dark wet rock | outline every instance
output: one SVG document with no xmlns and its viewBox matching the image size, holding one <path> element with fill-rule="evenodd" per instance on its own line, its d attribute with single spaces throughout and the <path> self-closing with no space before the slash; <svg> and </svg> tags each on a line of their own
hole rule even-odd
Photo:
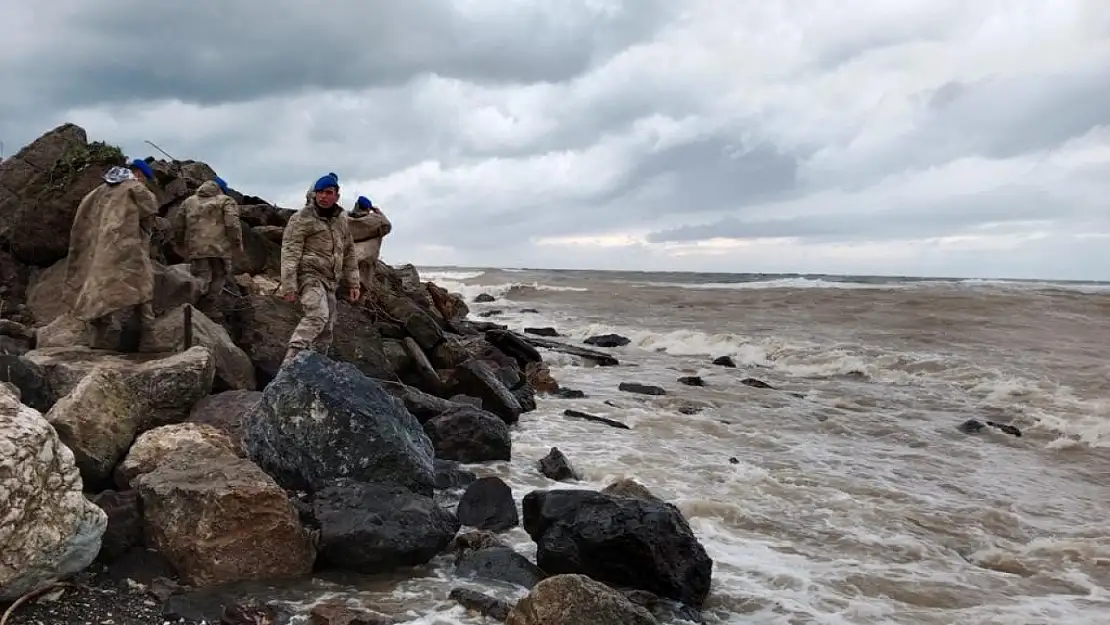
<svg viewBox="0 0 1110 625">
<path fill-rule="evenodd" d="M 436 457 L 466 463 L 473 463 L 511 460 L 511 439 L 509 429 L 505 422 L 489 412 L 469 407 L 460 407 L 435 417 L 424 424 L 424 430 L 432 442 Z"/>
<path fill-rule="evenodd" d="M 477 314 L 478 317 L 483 318 L 489 318 L 502 315 L 505 311 L 498 309 L 494 309 L 492 310 L 484 311 Z"/>
<path fill-rule="evenodd" d="M 622 592 L 629 601 L 646 609 L 662 623 L 690 622 L 702 625 L 705 621 L 699 610 L 674 601 L 663 599 L 654 594 L 647 591 L 634 589 Z"/>
<path fill-rule="evenodd" d="M 446 549 L 460 528 L 459 520 L 454 515 L 440 507 L 432 498 L 410 492 L 400 487 L 361 483 L 350 480 L 340 480 L 314 494 L 313 512 L 320 529 L 320 560 L 329 566 L 365 574 L 389 572 L 398 568 L 422 565 Z"/>
<path fill-rule="evenodd" d="M 464 525 L 479 529 L 500 532 L 516 527 L 519 523 L 519 517 L 511 489 L 503 480 L 495 476 L 489 476 L 478 479 L 467 488 L 458 506 L 458 519 Z"/>
<path fill-rule="evenodd" d="M 313 606 L 308 617 L 307 625 L 393 625 L 397 622 L 390 616 L 362 607 L 353 607 L 344 602 L 337 600 L 335 601 L 326 601 Z M 245 625 L 255 625 L 254 621 Z"/>
<path fill-rule="evenodd" d="M 1021 437 L 1022 433 L 1020 429 L 1012 425 L 999 423 L 992 421 L 983 422 L 976 419 L 969 419 L 959 425 L 958 429 L 962 432 L 969 434 L 973 434 L 981 432 L 987 427 L 992 427 L 1006 434 L 1017 437 Z"/>
<path fill-rule="evenodd" d="M 988 426 L 994 427 L 1004 433 L 1017 437 L 1021 437 L 1022 433 L 1018 427 L 1007 424 L 1002 424 L 991 421 L 987 421 Z"/>
<path fill-rule="evenodd" d="M 592 336 L 584 340 L 584 343 L 590 345 L 597 347 L 608 348 L 622 347 L 631 343 L 630 338 L 615 334 L 606 334 L 604 335 Z"/>
<path fill-rule="evenodd" d="M 453 398 L 445 399 L 425 392 L 413 387 L 398 383 L 384 383 L 383 386 L 395 397 L 401 400 L 408 411 L 422 424 L 446 412 L 459 408 L 465 405 Z"/>
<path fill-rule="evenodd" d="M 481 409 L 482 403 L 481 399 L 465 395 L 460 394 L 451 396 L 450 400 L 458 404 L 469 406 L 479 409 Z"/>
<path fill-rule="evenodd" d="M 506 582 L 530 589 L 547 576 L 543 571 L 526 557 L 507 547 L 493 547 L 468 551 L 459 557 L 456 564 L 456 573 L 462 576 Z"/>
<path fill-rule="evenodd" d="M 661 396 L 666 395 L 666 390 L 660 387 L 633 382 L 622 382 L 618 387 L 620 391 L 637 394 L 653 396 Z"/>
<path fill-rule="evenodd" d="M 537 544 L 537 565 L 550 574 L 579 573 L 610 584 L 644 590 L 700 608 L 704 603 L 710 589 L 713 563 L 677 507 L 663 502 L 620 497 L 584 490 L 533 491 L 525 496 L 522 504 L 524 528 Z"/>
<path fill-rule="evenodd" d="M 616 366 L 620 364 L 616 358 L 606 353 L 545 338 L 528 336 L 526 341 L 534 347 L 546 349 L 578 357 L 592 362 L 598 366 Z"/>
<path fill-rule="evenodd" d="M 538 462 L 539 469 L 542 474 L 550 479 L 558 481 L 578 481 L 580 478 L 563 452 L 556 447 L 552 447 L 548 454 Z"/>
<path fill-rule="evenodd" d="M 241 390 L 231 390 L 206 397 L 198 402 L 191 410 L 188 422 L 210 425 L 227 434 L 237 448 L 244 449 L 242 437 L 242 423 L 244 418 L 248 413 L 256 408 L 262 397 L 262 393 L 257 391 Z"/>
<path fill-rule="evenodd" d="M 557 394 L 560 390 L 560 386 L 551 373 L 550 369 L 546 363 L 542 362 L 530 362 L 524 368 L 524 376 L 527 383 L 536 393 L 553 394 Z"/>
<path fill-rule="evenodd" d="M 466 588 L 458 587 L 450 591 L 449 598 L 455 601 L 467 609 L 487 617 L 503 622 L 507 619 L 512 607 L 506 601 Z"/>
<path fill-rule="evenodd" d="M 758 379 L 752 378 L 746 378 L 741 380 L 741 384 L 751 387 L 755 388 L 768 389 L 775 389 L 775 387 L 765 382 Z"/>
<path fill-rule="evenodd" d="M 630 429 L 630 427 L 619 421 L 614 420 L 571 409 L 566 409 L 563 413 L 565 417 L 576 419 L 591 421 L 603 424 L 620 429 Z"/>
<path fill-rule="evenodd" d="M 413 385 L 437 396 L 444 394 L 444 384 L 437 372 L 418 343 L 410 337 L 406 337 L 403 342 L 407 354 L 411 363 L 411 381 Z"/>
<path fill-rule="evenodd" d="M 729 459 L 729 463 L 735 465 L 739 464 L 740 462 L 738 458 L 734 457 L 730 457 Z"/>
<path fill-rule="evenodd" d="M 554 393 L 554 396 L 563 399 L 581 399 L 587 397 L 586 393 L 580 390 L 562 387 Z"/>
<path fill-rule="evenodd" d="M 471 357 L 471 355 L 463 341 L 454 336 L 445 336 L 444 340 L 430 352 L 428 356 L 432 365 L 437 369 L 452 369 L 460 365 Z"/>
<path fill-rule="evenodd" d="M 539 327 L 533 328 L 527 327 L 523 330 L 525 334 L 548 337 L 558 337 L 560 335 L 556 329 L 552 327 Z"/>
<path fill-rule="evenodd" d="M 444 331 L 435 320 L 417 304 L 409 299 L 396 298 L 387 302 L 388 310 L 393 317 L 400 320 L 407 333 L 419 346 L 422 350 L 433 351 L 444 339 Z"/>
<path fill-rule="evenodd" d="M 460 532 L 455 538 L 452 549 L 456 554 L 456 565 L 467 552 L 491 548 L 510 548 L 495 532 L 484 530 L 478 530 L 471 529 Z"/>
<path fill-rule="evenodd" d="M 21 403 L 46 414 L 56 401 L 56 397 L 50 385 L 45 368 L 26 358 L 19 356 L 3 354 L 0 357 L 0 382 L 9 382 L 20 390 Z"/>
<path fill-rule="evenodd" d="M 693 415 L 701 413 L 706 407 L 695 405 L 683 405 L 678 408 L 679 414 L 689 415 Z"/>
<path fill-rule="evenodd" d="M 488 303 L 496 301 L 495 297 L 487 293 L 482 293 L 475 297 L 474 302 L 479 303 Z"/>
<path fill-rule="evenodd" d="M 97 557 L 97 561 L 109 564 L 119 559 L 133 548 L 143 544 L 143 529 L 138 497 L 135 491 L 122 491 L 106 490 L 91 497 L 90 500 L 104 511 L 108 518 L 107 528 L 102 538 L 100 551 Z"/>
<path fill-rule="evenodd" d="M 521 368 L 526 367 L 529 363 L 542 362 L 542 358 L 535 346 L 524 336 L 507 330 L 493 329 L 485 332 L 484 337 L 489 344 L 504 354 L 514 359 Z"/>
<path fill-rule="evenodd" d="M 622 478 L 611 483 L 600 492 L 616 497 L 629 498 L 650 501 L 662 502 L 663 500 L 656 496 L 645 486 L 630 478 Z"/>
<path fill-rule="evenodd" d="M 698 376 L 686 376 L 678 378 L 678 383 L 688 386 L 699 387 L 703 387 L 706 385 L 704 380 Z"/>
<path fill-rule="evenodd" d="M 371 483 L 394 484 L 429 496 L 434 488 L 433 447 L 418 421 L 378 383 L 363 375 L 351 364 L 332 361 L 312 351 L 303 351 L 266 387 L 259 404 L 243 420 L 243 440 L 250 457 L 289 490 L 314 490 L 337 478 L 351 478 Z"/>
<path fill-rule="evenodd" d="M 528 382 L 523 382 L 511 391 L 513 396 L 521 407 L 522 412 L 533 412 L 537 407 L 535 390 Z"/>
<path fill-rule="evenodd" d="M 519 312 L 523 314 L 537 314 L 540 312 L 538 309 L 532 308 L 524 308 L 519 311 Z"/>
<path fill-rule="evenodd" d="M 435 472 L 435 486 L 436 490 L 448 490 L 470 486 L 478 477 L 471 471 L 460 468 L 457 463 L 449 460 L 445 460 L 437 458 L 434 462 Z"/>
<path fill-rule="evenodd" d="M 482 408 L 494 414 L 509 424 L 516 423 L 523 410 L 518 400 L 503 383 L 491 365 L 484 361 L 470 360 L 454 370 L 452 377 L 452 387 L 454 392 L 482 399 Z"/>
<path fill-rule="evenodd" d="M 529 594 L 517 603 L 506 620 L 507 625 L 658 625 L 658 621 L 644 608 L 635 604 L 618 591 L 585 575 L 563 574 L 548 578 L 536 585 Z"/>
<path fill-rule="evenodd" d="M 712 364 L 723 367 L 730 368 L 736 368 L 736 364 L 734 360 L 729 356 L 722 356 L 713 360 Z"/>
</svg>

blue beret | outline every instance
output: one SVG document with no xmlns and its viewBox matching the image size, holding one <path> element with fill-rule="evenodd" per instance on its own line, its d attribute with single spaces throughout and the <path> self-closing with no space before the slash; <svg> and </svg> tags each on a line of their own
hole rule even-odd
<svg viewBox="0 0 1110 625">
<path fill-rule="evenodd" d="M 328 174 L 318 179 L 313 186 L 313 191 L 318 192 L 329 187 L 334 187 L 338 189 L 339 185 L 337 178 L 333 174 Z"/>
<path fill-rule="evenodd" d="M 228 190 L 228 186 L 226 182 L 221 177 L 217 176 L 214 181 L 219 187 L 225 194 Z"/>
<path fill-rule="evenodd" d="M 365 209 L 369 209 L 373 206 L 371 200 L 364 196 L 359 196 L 356 202 L 357 206 Z"/>
<path fill-rule="evenodd" d="M 131 168 L 140 170 L 144 174 L 147 179 L 153 180 L 154 176 L 154 173 L 150 165 L 143 160 L 139 159 L 135 159 L 130 164 Z"/>
</svg>

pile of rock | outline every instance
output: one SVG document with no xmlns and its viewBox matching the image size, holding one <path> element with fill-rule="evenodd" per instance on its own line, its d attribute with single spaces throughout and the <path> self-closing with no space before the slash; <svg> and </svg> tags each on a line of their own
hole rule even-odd
<svg viewBox="0 0 1110 625">
<path fill-rule="evenodd" d="M 591 622 L 653 622 L 642 594 L 625 596 L 597 582 L 702 607 L 709 589 L 712 564 L 676 508 L 653 498 L 580 490 L 531 493 L 523 501 L 523 525 L 539 546 L 537 564 L 493 541 L 469 542 L 457 533 L 463 525 L 500 532 L 520 524 L 509 488 L 463 470 L 455 464 L 511 460 L 511 427 L 536 407 L 536 394 L 560 391 L 533 343 L 495 324 L 471 322 L 463 299 L 421 279 L 414 267 L 379 266 L 372 297 L 361 303 L 341 302 L 331 357 L 305 351 L 284 369 L 279 366 L 300 311 L 275 295 L 282 230 L 292 212 L 238 193 L 247 253 L 235 261 L 235 282 L 208 312 L 194 309 L 192 279 L 171 236 L 158 237 L 151 247 L 156 269 L 155 321 L 137 355 L 106 352 L 85 347 L 83 326 L 69 315 L 63 282 L 69 233 L 77 203 L 123 155 L 109 146 L 89 143 L 80 127 L 64 124 L 0 164 L 0 299 L 0 510 L 0 602 L 85 570 L 95 559 L 105 564 L 147 561 L 153 554 L 184 587 L 203 588 L 232 582 L 305 577 L 325 568 L 375 574 L 424 564 L 453 545 L 470 544 L 459 561 L 460 575 L 505 577 L 533 591 L 514 611 L 487 597 L 484 610 L 516 624 L 578 622 L 548 618 L 568 602 L 580 602 L 580 614 L 628 613 Z M 152 161 L 162 217 L 170 218 L 182 201 L 214 173 L 205 163 Z M 549 472 L 567 480 L 576 476 L 565 458 Z M 469 487 L 457 509 L 439 495 Z M 476 598 L 460 588 L 456 598 L 472 606 Z"/>
</svg>

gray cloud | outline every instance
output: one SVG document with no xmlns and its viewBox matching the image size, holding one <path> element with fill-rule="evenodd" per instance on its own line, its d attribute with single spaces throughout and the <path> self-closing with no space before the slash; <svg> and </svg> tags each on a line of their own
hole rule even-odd
<svg viewBox="0 0 1110 625">
<path fill-rule="evenodd" d="M 816 9 L 804 15 L 769 4 L 767 10 L 710 0 L 579 0 L 501 3 L 490 0 L 336 1 L 323 5 L 295 0 L 179 3 L 119 2 L 111 10 L 78 0 L 60 0 L 49 5 L 9 7 L 11 36 L 0 42 L 0 135 L 9 153 L 56 124 L 71 120 L 138 157 L 155 152 L 142 141 L 151 139 L 178 157 L 206 160 L 243 192 L 287 203 L 298 202 L 307 183 L 326 170 L 340 172 L 346 198 L 365 193 L 384 205 L 395 226 L 383 253 L 392 260 L 524 265 L 578 265 L 666 268 L 730 267 L 778 254 L 786 264 L 776 270 L 827 270 L 839 262 L 824 245 L 868 246 L 959 234 L 1048 232 L 1053 241 L 1013 252 L 961 250 L 941 264 L 964 263 L 972 274 L 985 256 L 1028 272 L 1030 250 L 1064 250 L 1073 234 L 1110 231 L 1103 201 L 1110 191 L 1110 55 L 1102 44 L 1110 13 L 1082 0 L 1061 0 L 1061 12 L 1084 4 L 1092 19 L 1066 24 L 1041 20 L 1036 11 L 1003 13 L 955 2 L 900 1 L 862 11 Z M 718 238 L 798 240 L 753 257 L 740 250 L 702 254 L 685 248 Z M 612 247 L 560 244 L 567 237 L 585 240 L 623 236 L 638 243 Z M 1069 260 L 1069 267 L 1105 267 L 1092 256 Z M 1093 255 L 1098 246 L 1088 242 L 1076 248 Z M 1051 272 L 1065 266 L 1054 251 Z"/>
</svg>

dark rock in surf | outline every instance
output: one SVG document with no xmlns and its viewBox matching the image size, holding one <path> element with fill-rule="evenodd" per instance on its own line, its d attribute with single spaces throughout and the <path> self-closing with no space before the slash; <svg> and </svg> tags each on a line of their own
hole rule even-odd
<svg viewBox="0 0 1110 625">
<path fill-rule="evenodd" d="M 1002 424 L 991 421 L 987 421 L 987 425 L 995 428 L 1004 433 L 1017 437 L 1022 437 L 1022 432 L 1017 427 L 1007 424 Z"/>
<path fill-rule="evenodd" d="M 735 362 L 731 357 L 727 356 L 719 357 L 712 361 L 713 365 L 729 368 L 736 368 L 737 366 Z"/>
<path fill-rule="evenodd" d="M 534 328 L 526 327 L 524 329 L 524 333 L 538 336 L 549 337 L 558 337 L 560 335 L 556 329 L 552 327 L 542 327 Z"/>
<path fill-rule="evenodd" d="M 589 414 L 584 412 L 571 409 L 565 409 L 563 415 L 569 418 L 591 421 L 603 424 L 620 429 L 631 429 L 629 426 L 619 421 Z"/>
<path fill-rule="evenodd" d="M 526 338 L 511 331 L 494 329 L 486 332 L 484 336 L 488 343 L 504 354 L 514 359 L 523 370 L 529 363 L 542 362 L 542 358 L 535 346 L 530 343 Z"/>
<path fill-rule="evenodd" d="M 542 570 L 524 556 L 507 547 L 491 547 L 482 549 L 465 551 L 457 560 L 456 571 L 461 576 L 502 581 L 530 589 L 547 576 Z"/>
<path fill-rule="evenodd" d="M 612 356 L 606 353 L 574 345 L 570 345 L 562 342 L 540 337 L 528 336 L 525 340 L 530 344 L 535 347 L 547 349 L 585 359 L 594 363 L 598 366 L 616 366 L 620 364 L 618 360 Z"/>
<path fill-rule="evenodd" d="M 537 546 L 537 565 L 551 575 L 578 573 L 609 584 L 645 590 L 699 608 L 704 604 L 710 590 L 713 563 L 678 509 L 670 503 L 613 496 L 589 490 L 532 491 L 523 498 L 523 526 Z"/>
<path fill-rule="evenodd" d="M 758 379 L 752 378 L 746 378 L 741 380 L 741 384 L 751 387 L 755 388 L 768 389 L 775 390 L 775 387 L 765 382 Z"/>
<path fill-rule="evenodd" d="M 486 361 L 470 360 L 454 370 L 451 381 L 451 386 L 454 393 L 460 393 L 481 399 L 483 409 L 496 415 L 508 424 L 516 423 L 523 410 L 519 401 L 500 379 L 497 372 Z"/>
<path fill-rule="evenodd" d="M 698 376 L 686 376 L 678 378 L 678 383 L 688 386 L 697 387 L 703 387 L 706 385 L 704 380 Z"/>
<path fill-rule="evenodd" d="M 661 396 L 666 395 L 666 390 L 660 387 L 656 386 L 632 382 L 622 382 L 618 387 L 620 391 L 637 394 L 653 396 Z"/>
<path fill-rule="evenodd" d="M 581 399 L 587 397 L 586 393 L 580 390 L 561 387 L 552 394 L 559 399 Z"/>
<path fill-rule="evenodd" d="M 483 318 L 489 318 L 497 316 L 502 315 L 504 311 L 499 309 L 492 309 L 494 310 L 485 311 L 478 313 L 478 317 Z"/>
<path fill-rule="evenodd" d="M 557 481 L 578 481 L 580 478 L 563 452 L 556 447 L 552 447 L 548 454 L 538 462 L 538 466 L 541 473 L 550 479 Z"/>
<path fill-rule="evenodd" d="M 468 486 L 474 482 L 477 478 L 476 474 L 470 471 L 460 468 L 456 462 L 437 458 L 434 462 L 435 474 L 435 486 L 436 490 L 451 490 Z"/>
<path fill-rule="evenodd" d="M 479 303 L 488 303 L 496 301 L 495 297 L 487 293 L 482 293 L 475 297 L 474 302 Z"/>
<path fill-rule="evenodd" d="M 631 343 L 630 338 L 615 334 L 604 334 L 590 337 L 584 340 L 585 344 L 591 345 L 596 347 L 609 348 L 623 347 Z"/>
<path fill-rule="evenodd" d="M 433 446 L 417 420 L 377 382 L 363 375 L 351 364 L 333 361 L 307 349 L 280 371 L 262 394 L 260 402 L 243 418 L 242 433 L 244 445 L 250 457 L 287 489 L 312 491 L 338 478 L 350 478 L 369 483 L 397 485 L 429 496 L 434 488 Z"/>
<path fill-rule="evenodd" d="M 320 529 L 320 557 L 322 562 L 335 568 L 369 574 L 388 572 L 398 568 L 423 565 L 446 549 L 460 528 L 459 520 L 448 511 L 441 508 L 432 498 L 412 493 L 401 487 L 361 483 L 350 480 L 339 480 L 314 494 L 313 512 Z"/>
<path fill-rule="evenodd" d="M 525 314 L 537 314 L 540 312 L 538 309 L 532 308 L 524 308 L 520 310 L 520 313 Z"/>
<path fill-rule="evenodd" d="M 474 463 L 511 460 L 511 439 L 508 425 L 495 415 L 485 411 L 467 406 L 451 410 L 424 423 L 424 430 L 432 442 L 436 457 L 466 463 Z"/>
<path fill-rule="evenodd" d="M 459 587 L 451 590 L 448 597 L 467 609 L 477 612 L 482 615 L 502 622 L 506 621 L 513 606 L 504 601 L 470 589 Z"/>
<path fill-rule="evenodd" d="M 987 427 L 992 427 L 1006 434 L 1017 437 L 1021 437 L 1022 433 L 1020 429 L 1014 426 L 1007 424 L 1003 424 L 992 421 L 983 422 L 976 419 L 969 419 L 959 425 L 958 429 L 962 432 L 969 434 L 975 434 L 981 432 Z"/>
<path fill-rule="evenodd" d="M 464 525 L 482 530 L 497 532 L 508 530 L 519 525 L 519 517 L 511 489 L 504 481 L 495 476 L 488 476 L 477 480 L 469 486 L 460 501 L 457 512 L 459 521 Z"/>
</svg>

